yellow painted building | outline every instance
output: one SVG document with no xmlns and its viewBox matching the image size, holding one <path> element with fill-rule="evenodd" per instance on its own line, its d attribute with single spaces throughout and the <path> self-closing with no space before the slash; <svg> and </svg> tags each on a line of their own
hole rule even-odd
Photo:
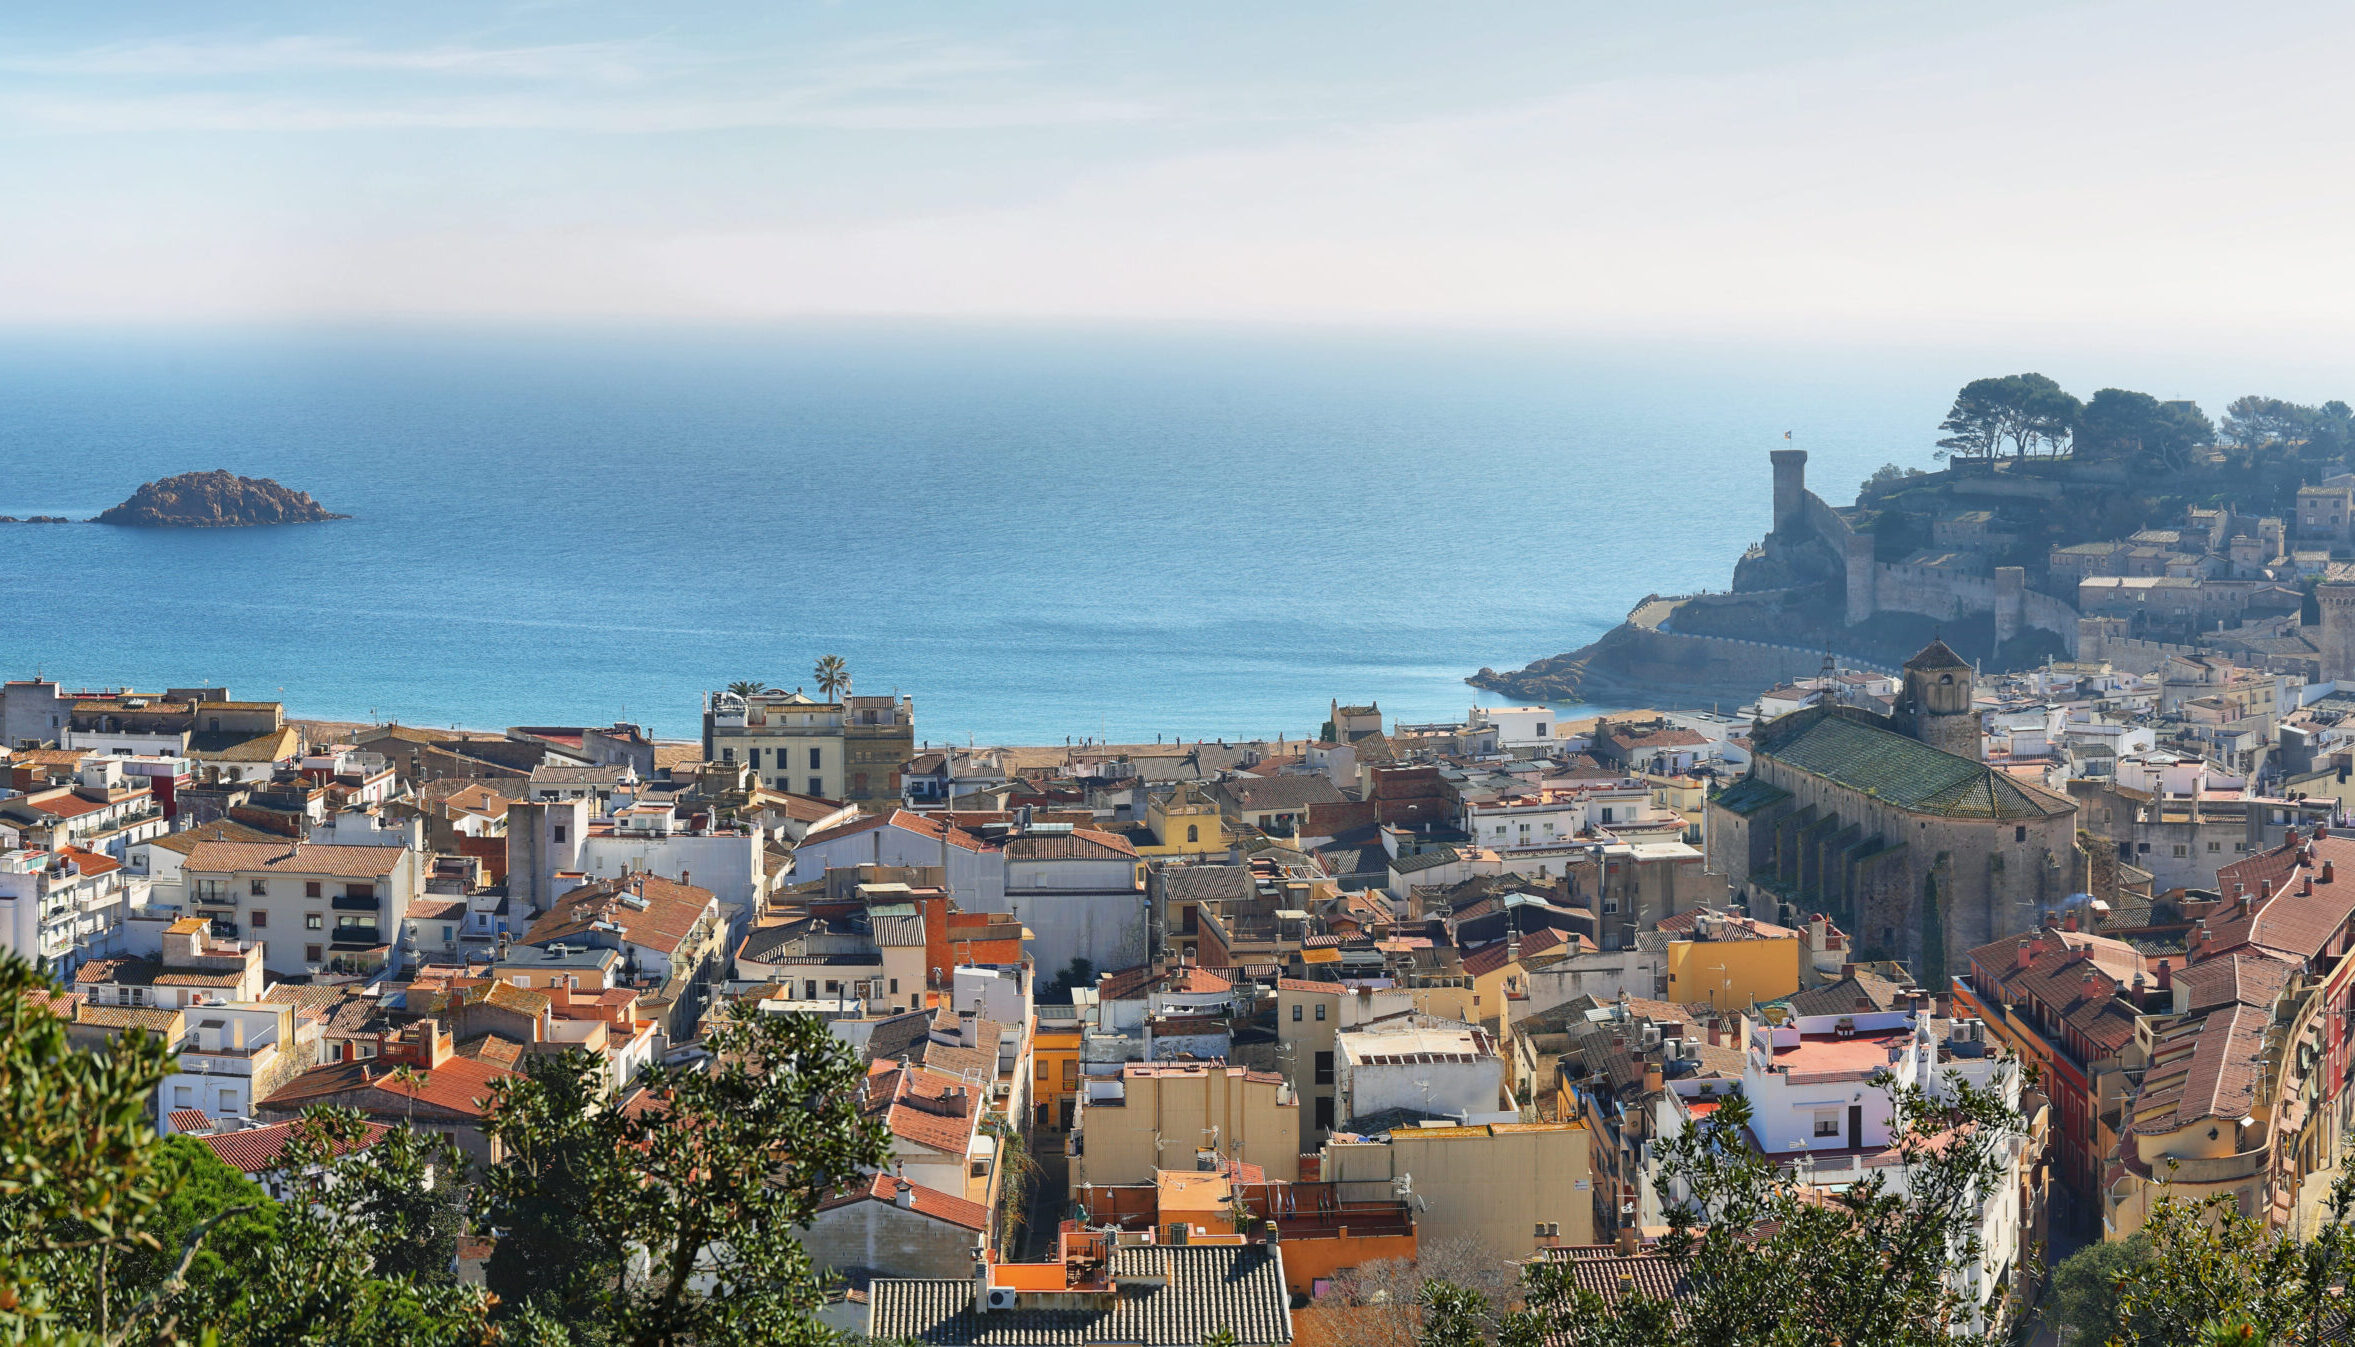
<svg viewBox="0 0 2355 1347">
<path fill-rule="evenodd" d="M 1144 818 L 1152 840 L 1134 839 L 1139 857 L 1213 855 L 1227 852 L 1231 845 L 1219 807 L 1193 785 L 1182 782 L 1168 797 L 1149 800 Z"/>
<path fill-rule="evenodd" d="M 1079 1083 L 1082 1034 L 1079 1019 L 1051 1019 L 1034 1015 L 1031 1056 L 1034 1125 L 1068 1131 L 1074 1124 Z"/>
<path fill-rule="evenodd" d="M 1329 1183 L 1408 1182 L 1418 1203 L 1417 1234 L 1421 1243 L 1453 1239 L 1469 1240 L 1499 1259 L 1525 1259 L 1542 1247 L 1593 1242 L 1592 1134 L 1579 1121 L 1396 1129 L 1387 1141 L 1329 1142 L 1322 1152 L 1321 1178 Z"/>
<path fill-rule="evenodd" d="M 1798 931 L 1739 916 L 1694 911 L 1663 921 L 1660 929 L 1671 936 L 1666 946 L 1667 1000 L 1681 1004 L 1705 1004 L 1717 1010 L 1738 1010 L 1791 995 L 1802 989 L 1801 968 L 1806 955 Z"/>
</svg>

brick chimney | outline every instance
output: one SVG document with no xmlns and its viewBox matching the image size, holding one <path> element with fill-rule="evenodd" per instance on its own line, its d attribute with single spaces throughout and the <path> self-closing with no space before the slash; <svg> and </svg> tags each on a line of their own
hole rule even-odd
<svg viewBox="0 0 2355 1347">
<path fill-rule="evenodd" d="M 2033 935 L 2022 937 L 2016 947 L 2016 968 L 2022 970 L 2028 969 L 2032 964 L 2040 942 L 2040 937 Z"/>
<path fill-rule="evenodd" d="M 2335 874 L 2335 867 L 2333 861 L 2326 859 L 2322 864 L 2319 882 L 2327 884 L 2334 882 Z"/>
<path fill-rule="evenodd" d="M 2171 991 L 2173 986 L 2173 969 L 2170 961 L 2162 960 L 2157 963 L 2157 988 L 2162 991 Z"/>
</svg>

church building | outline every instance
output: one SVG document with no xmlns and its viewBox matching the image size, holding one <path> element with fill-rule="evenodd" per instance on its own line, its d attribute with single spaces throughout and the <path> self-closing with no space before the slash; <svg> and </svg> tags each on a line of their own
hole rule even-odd
<svg viewBox="0 0 2355 1347">
<path fill-rule="evenodd" d="M 1755 728 L 1749 773 L 1707 804 L 1707 862 L 1756 917 L 1787 924 L 1823 912 L 1854 936 L 1860 959 L 1900 958 L 1928 985 L 1943 986 L 1945 975 L 1966 970 L 1969 949 L 2038 925 L 2045 913 L 2085 886 L 2086 864 L 2076 840 L 2078 807 L 2071 799 L 1984 765 L 1971 666 L 1941 641 L 1934 641 L 1905 665 L 1904 688 L 1891 717 L 1847 706 L 1808 707 Z"/>
</svg>

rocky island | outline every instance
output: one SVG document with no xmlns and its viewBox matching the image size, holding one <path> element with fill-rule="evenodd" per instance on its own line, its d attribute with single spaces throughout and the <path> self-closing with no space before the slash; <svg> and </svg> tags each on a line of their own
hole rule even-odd
<svg viewBox="0 0 2355 1347">
<path fill-rule="evenodd" d="M 129 499 L 97 516 L 94 523 L 144 527 L 212 528 L 319 522 L 350 517 L 325 510 L 307 493 L 296 491 L 267 478 L 247 478 L 218 468 L 210 472 L 190 472 L 143 484 Z"/>
</svg>

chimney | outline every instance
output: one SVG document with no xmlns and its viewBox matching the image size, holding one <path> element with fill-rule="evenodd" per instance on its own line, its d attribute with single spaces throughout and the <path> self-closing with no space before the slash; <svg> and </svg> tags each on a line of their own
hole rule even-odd
<svg viewBox="0 0 2355 1347">
<path fill-rule="evenodd" d="M 2072 933 L 2079 931 L 2079 921 L 2078 914 L 2073 910 L 2064 914 L 2063 930 Z"/>
<path fill-rule="evenodd" d="M 2157 988 L 2162 991 L 2171 991 L 2173 987 L 2173 975 L 2171 963 L 2165 960 L 2160 960 L 2157 965 Z"/>
<path fill-rule="evenodd" d="M 2325 859 L 2321 868 L 2320 883 L 2333 883 L 2335 875 L 2335 867 L 2333 861 Z"/>
<path fill-rule="evenodd" d="M 1643 1088 L 1646 1094 L 1657 1094 L 1664 1089 L 1664 1073 L 1662 1064 L 1657 1061 L 1648 1061 L 1645 1070 Z"/>
<path fill-rule="evenodd" d="M 2299 892 L 2301 896 L 2312 896 L 2314 889 L 2314 878 L 2310 875 L 2302 877 Z"/>
<path fill-rule="evenodd" d="M 2016 948 L 2016 969 L 2025 970 L 2031 966 L 2040 942 L 2037 936 L 2031 935 L 2021 939 Z"/>
<path fill-rule="evenodd" d="M 2295 827 L 2285 828 L 2283 845 L 2284 849 L 2293 848 L 2297 845 L 2297 835 Z"/>
<path fill-rule="evenodd" d="M 902 1178 L 895 1178 L 894 1205 L 901 1209 L 911 1209 L 913 1204 L 913 1187 Z"/>
<path fill-rule="evenodd" d="M 1622 1257 L 1634 1257 L 1640 1250 L 1639 1235 L 1637 1229 L 1631 1224 L 1620 1225 L 1615 1238 L 1616 1252 Z"/>
</svg>

